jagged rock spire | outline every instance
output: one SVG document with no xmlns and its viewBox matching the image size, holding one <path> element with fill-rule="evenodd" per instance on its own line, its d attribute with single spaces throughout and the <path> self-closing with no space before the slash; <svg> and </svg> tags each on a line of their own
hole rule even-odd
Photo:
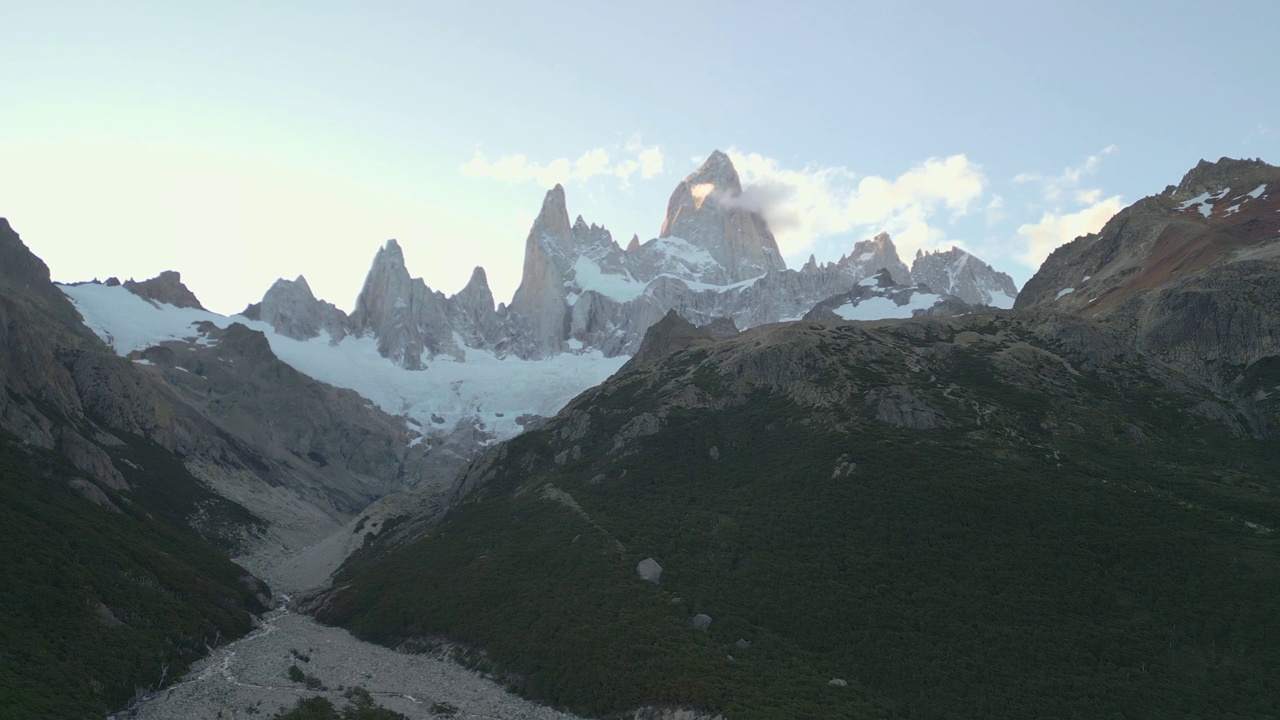
<svg viewBox="0 0 1280 720">
<path fill-rule="evenodd" d="M 737 172 L 728 156 L 716 149 L 701 167 L 679 184 L 670 198 L 660 237 L 679 237 L 706 251 L 726 269 L 726 282 L 735 282 L 785 268 L 776 240 L 758 209 L 742 199 L 742 186 Z"/>
<path fill-rule="evenodd" d="M 261 302 L 249 306 L 241 314 L 248 318 L 268 323 L 279 333 L 298 340 L 305 340 L 316 337 L 323 331 L 327 332 L 332 343 L 340 342 L 347 333 L 348 316 L 332 304 L 316 298 L 304 276 L 300 275 L 294 280 L 278 279 L 267 291 Z"/>
<path fill-rule="evenodd" d="M 378 340 L 379 352 L 409 370 L 423 369 L 423 358 L 445 352 L 458 355 L 461 351 L 454 342 L 447 314 L 446 299 L 441 293 L 432 291 L 421 278 L 410 278 L 401 249 L 396 240 L 391 239 L 377 252 L 351 317 L 352 330 L 356 334 L 372 333 Z"/>
<path fill-rule="evenodd" d="M 172 270 L 162 272 L 154 278 L 139 282 L 130 279 L 122 283 L 126 288 L 135 294 L 151 301 L 164 303 L 178 307 L 200 309 L 204 309 L 195 295 L 182 283 L 180 273 Z"/>
<path fill-rule="evenodd" d="M 887 232 L 881 232 L 872 239 L 857 242 L 851 254 L 842 258 L 837 264 L 857 279 L 874 276 L 880 269 L 887 269 L 895 283 L 906 285 L 912 284 L 912 275 L 900 258 L 895 245 Z"/>
</svg>

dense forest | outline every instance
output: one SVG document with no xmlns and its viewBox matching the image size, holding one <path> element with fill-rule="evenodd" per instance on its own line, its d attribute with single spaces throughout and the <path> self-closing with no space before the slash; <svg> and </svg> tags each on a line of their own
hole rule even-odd
<svg viewBox="0 0 1280 720">
<path fill-rule="evenodd" d="M 9 435 L 0 435 L 0 618 L 0 702 L 5 719 L 102 717 L 123 707 L 127 701 L 175 680 L 209 648 L 239 637 L 252 628 L 252 614 L 261 612 L 265 586 L 226 558 L 229 539 L 210 541 L 184 522 L 200 507 L 211 521 L 244 514 L 244 510 L 216 496 L 195 481 L 172 456 L 139 437 L 115 450 L 133 489 L 102 494 L 109 508 L 87 501 L 68 485 L 82 475 L 60 455 L 22 444 Z"/>
<path fill-rule="evenodd" d="M 1195 398 L 1169 392 L 1137 373 L 1119 382 L 1115 373 L 1048 370 L 1050 382 L 1016 382 L 995 356 L 1002 347 L 977 345 L 947 356 L 947 394 L 920 392 L 956 419 L 973 402 L 991 412 L 924 432 L 875 421 L 870 409 L 852 405 L 818 412 L 775 391 L 720 409 L 665 407 L 662 428 L 618 453 L 618 428 L 641 412 L 658 411 L 654 375 L 639 371 L 615 379 L 577 404 L 592 411 L 591 431 L 578 441 L 580 452 L 562 455 L 568 416 L 510 442 L 490 482 L 422 535 L 386 531 L 345 567 L 322 618 L 379 643 L 433 648 L 445 640 L 462 645 L 455 653 L 531 698 L 601 717 L 649 706 L 692 707 L 738 719 L 900 717 L 1275 718 L 1280 712 L 1280 541 L 1275 532 L 1280 455 L 1275 444 L 1243 437 L 1188 411 Z M 731 381 L 697 352 L 661 371 L 722 395 Z M 896 369 L 838 362 L 825 382 L 883 383 Z M 634 567 L 650 556 L 665 568 L 659 585 L 639 580 Z M 705 632 L 690 623 L 699 612 L 713 618 Z"/>
</svg>

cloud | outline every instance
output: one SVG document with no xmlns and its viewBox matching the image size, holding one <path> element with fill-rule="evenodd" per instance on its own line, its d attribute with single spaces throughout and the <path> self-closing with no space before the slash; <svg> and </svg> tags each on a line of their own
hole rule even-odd
<svg viewBox="0 0 1280 720">
<path fill-rule="evenodd" d="M 810 166 L 799 170 L 782 167 L 777 160 L 755 153 L 746 153 L 731 147 L 728 153 L 743 182 L 744 192 L 732 201 L 761 213 L 774 231 L 784 255 L 802 254 L 824 239 L 859 239 L 887 230 L 906 257 L 918 250 L 952 244 L 939 224 L 968 213 L 983 194 L 988 181 L 981 168 L 962 154 L 927 160 L 894 179 L 859 175 L 842 166 Z"/>
<path fill-rule="evenodd" d="M 1065 168 L 1061 174 L 1050 176 L 1032 173 L 1021 173 L 1013 179 L 1018 183 L 1035 183 L 1040 185 L 1042 200 L 1051 206 L 1043 211 L 1039 222 L 1019 225 L 1016 232 L 1017 242 L 1021 246 L 1016 257 L 1031 267 L 1038 267 L 1054 249 L 1081 236 L 1097 232 L 1123 207 L 1121 196 L 1103 197 L 1102 189 L 1081 187 L 1083 180 L 1097 171 L 1103 157 L 1114 152 L 1116 146 L 1110 145 L 1098 153 L 1087 157 L 1084 162 L 1076 166 Z"/>
<path fill-rule="evenodd" d="M 633 138 L 623 148 L 623 157 L 615 163 L 606 148 L 589 149 L 576 159 L 558 158 L 545 163 L 539 163 L 522 154 L 506 155 L 493 162 L 482 152 L 476 151 L 472 159 L 458 168 L 468 178 L 491 178 L 512 184 L 535 183 L 545 189 L 574 180 L 582 181 L 601 176 L 612 176 L 618 178 L 624 187 L 628 186 L 632 177 L 638 173 L 642 179 L 649 179 L 661 173 L 664 165 L 662 152 L 657 146 L 642 146 L 638 140 Z"/>
<path fill-rule="evenodd" d="M 1037 223 L 1019 225 L 1016 234 L 1024 246 L 1018 258 L 1031 267 L 1038 267 L 1054 249 L 1081 236 L 1097 232 L 1124 206 L 1119 195 L 1100 200 L 1076 212 L 1064 213 L 1046 212 Z"/>
<path fill-rule="evenodd" d="M 1003 196 L 996 194 L 988 203 L 985 209 L 986 217 L 986 223 L 988 228 L 995 226 L 1005 219 L 1006 215 L 1004 208 L 1005 202 Z"/>
<path fill-rule="evenodd" d="M 1095 173 L 1101 162 L 1101 158 L 1114 152 L 1116 146 L 1112 143 L 1097 154 L 1088 156 L 1082 164 L 1065 168 L 1060 174 L 1051 176 L 1026 172 L 1016 175 L 1013 179 L 1015 183 L 1032 183 L 1041 185 L 1044 200 L 1051 203 L 1056 203 L 1076 193 L 1083 179 Z"/>
</svg>

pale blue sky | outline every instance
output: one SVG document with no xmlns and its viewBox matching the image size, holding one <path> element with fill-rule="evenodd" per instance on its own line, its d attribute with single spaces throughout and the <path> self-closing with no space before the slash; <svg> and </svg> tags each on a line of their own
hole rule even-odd
<svg viewBox="0 0 1280 720">
<path fill-rule="evenodd" d="M 1280 94 L 1275 93 L 1280 2 L 1256 0 L 1217 6 L 1201 2 L 939 2 L 677 3 L 507 2 L 439 3 L 231 2 L 7 3 L 0 14 L 0 209 L 61 280 L 150 275 L 175 268 L 209 307 L 230 313 L 257 299 L 274 278 L 305 273 L 318 294 L 349 310 L 377 246 L 392 236 L 403 244 L 411 272 L 448 294 L 459 290 L 475 264 L 485 265 L 498 300 L 508 300 L 518 281 L 525 234 L 549 183 L 564 181 L 571 213 L 608 226 L 618 241 L 656 236 L 670 190 L 714 148 L 729 150 L 746 180 L 770 187 L 768 213 L 792 267 L 812 253 L 827 261 L 884 228 L 908 251 L 961 244 L 1024 283 L 1051 247 L 1101 223 L 1113 210 L 1175 182 L 1199 159 L 1241 155 L 1280 163 Z"/>
</svg>

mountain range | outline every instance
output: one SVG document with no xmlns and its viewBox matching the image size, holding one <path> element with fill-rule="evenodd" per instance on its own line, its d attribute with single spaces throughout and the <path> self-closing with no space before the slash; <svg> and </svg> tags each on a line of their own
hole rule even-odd
<svg viewBox="0 0 1280 720">
<path fill-rule="evenodd" d="M 452 297 L 411 276 L 394 239 L 378 251 L 351 314 L 315 297 L 305 279 L 280 280 L 236 317 L 208 313 L 173 271 L 150 280 L 56 285 L 6 221 L 0 221 L 0 437 L 4 438 L 6 627 L 0 639 L 0 695 L 19 717 L 100 715 L 173 680 L 207 647 L 243 634 L 282 590 L 317 617 L 389 646 L 453 644 L 526 697 L 594 716 L 685 713 L 738 718 L 982 715 L 1200 717 L 1212 708 L 1242 717 L 1274 717 L 1280 624 L 1268 607 L 1278 587 L 1275 428 L 1280 427 L 1280 169 L 1258 161 L 1202 162 L 1178 183 L 1121 211 L 1101 230 L 1057 249 L 1024 288 L 962 249 L 918 254 L 908 268 L 886 233 L 858 243 L 839 261 L 787 269 L 766 220 L 749 204 L 730 158 L 718 151 L 673 191 L 659 238 L 619 246 L 606 229 L 569 216 L 563 187 L 550 189 L 526 240 L 523 278 L 509 305 L 496 304 L 482 268 Z"/>
</svg>

